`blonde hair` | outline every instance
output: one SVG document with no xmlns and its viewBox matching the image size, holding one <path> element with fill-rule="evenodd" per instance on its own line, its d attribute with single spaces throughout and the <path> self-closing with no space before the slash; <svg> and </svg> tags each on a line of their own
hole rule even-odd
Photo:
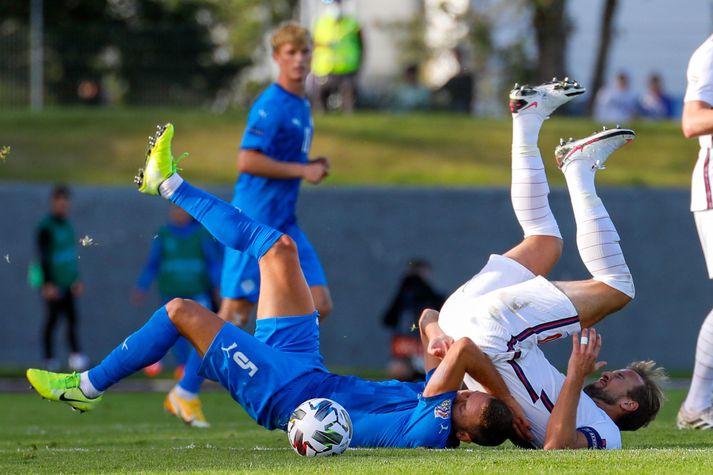
<svg viewBox="0 0 713 475">
<path fill-rule="evenodd" d="M 632 431 L 648 425 L 656 416 L 664 402 L 665 396 L 662 387 L 668 378 L 663 367 L 656 367 L 656 363 L 652 360 L 647 361 L 639 361 L 630 363 L 627 368 L 636 372 L 643 379 L 643 384 L 636 387 L 629 391 L 628 396 L 639 404 L 637 410 L 623 416 L 616 421 L 617 424 L 621 430 L 628 430 Z"/>
<path fill-rule="evenodd" d="M 279 50 L 279 48 L 285 44 L 291 44 L 297 48 L 301 48 L 312 44 L 311 35 L 307 29 L 295 21 L 289 21 L 281 24 L 273 34 L 271 38 L 271 45 L 274 52 Z"/>
</svg>

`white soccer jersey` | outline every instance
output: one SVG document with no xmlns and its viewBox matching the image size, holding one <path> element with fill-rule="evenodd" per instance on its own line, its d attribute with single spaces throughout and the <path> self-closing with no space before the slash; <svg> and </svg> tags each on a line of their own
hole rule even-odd
<svg viewBox="0 0 713 475">
<path fill-rule="evenodd" d="M 493 255 L 483 270 L 451 295 L 442 308 L 439 321 L 444 332 L 455 339 L 469 337 L 490 357 L 514 397 L 522 407 L 532 426 L 535 447 L 543 447 L 550 414 L 566 377 L 550 364 L 538 344 L 570 335 L 581 329 L 575 308 L 567 297 L 551 283 L 542 277 L 537 277 L 518 263 L 502 256 Z M 577 410 L 576 429 L 585 435 L 591 448 L 621 449 L 621 436 L 618 427 L 588 396 L 582 393 Z M 481 386 L 469 376 L 465 381 L 469 388 L 482 390 Z"/>
<path fill-rule="evenodd" d="M 688 83 L 683 102 L 696 101 L 704 101 L 713 107 L 713 34 L 694 52 L 690 59 L 687 71 L 687 79 Z M 713 165 L 711 161 L 711 149 L 713 145 L 713 137 L 709 135 L 699 137 L 700 151 L 693 173 L 692 178 L 691 211 L 698 211 L 713 209 L 713 195 L 711 187 L 713 172 Z"/>
</svg>

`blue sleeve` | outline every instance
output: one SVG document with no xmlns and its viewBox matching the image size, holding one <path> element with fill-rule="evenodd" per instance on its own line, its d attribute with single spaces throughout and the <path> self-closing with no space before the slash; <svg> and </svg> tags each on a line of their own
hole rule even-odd
<svg viewBox="0 0 713 475">
<path fill-rule="evenodd" d="M 279 107 L 275 107 L 272 102 L 261 96 L 253 105 L 249 113 L 246 127 L 241 144 L 240 148 L 247 150 L 257 150 L 265 154 L 273 141 L 280 127 L 281 119 L 281 112 Z"/>
<path fill-rule="evenodd" d="M 161 247 L 159 239 L 154 239 L 151 246 L 149 256 L 144 268 L 137 281 L 136 287 L 143 291 L 149 290 L 148 289 L 155 278 L 159 268 L 161 257 Z"/>
<path fill-rule="evenodd" d="M 453 391 L 429 397 L 419 396 L 418 404 L 414 410 L 408 423 L 404 429 L 404 437 L 411 442 L 410 446 L 437 448 L 445 448 L 449 446 L 449 439 L 451 431 L 451 414 L 454 400 L 457 392 Z"/>
</svg>

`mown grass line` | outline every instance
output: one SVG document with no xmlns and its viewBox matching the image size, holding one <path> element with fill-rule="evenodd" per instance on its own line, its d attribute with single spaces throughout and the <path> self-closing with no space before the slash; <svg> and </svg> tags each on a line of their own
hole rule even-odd
<svg viewBox="0 0 713 475">
<path fill-rule="evenodd" d="M 9 145 L 13 150 L 0 168 L 0 181 L 43 182 L 63 181 L 68 183 L 127 185 L 142 162 L 147 137 L 158 123 L 171 121 L 176 125 L 175 152 L 189 151 L 192 155 L 185 163 L 185 175 L 198 183 L 231 184 L 237 175 L 235 160 L 245 121 L 245 111 L 217 114 L 199 110 L 161 109 L 51 109 L 40 114 L 18 111 L 0 113 L 0 145 Z M 323 184 L 327 186 L 354 185 L 384 186 L 401 185 L 461 187 L 482 186 L 508 186 L 510 174 L 511 123 L 509 119 L 487 119 L 438 114 L 394 115 L 369 112 L 346 116 L 329 115 L 316 118 L 312 156 L 328 155 L 333 161 L 331 175 Z M 676 122 L 638 122 L 630 125 L 639 133 L 637 139 L 613 157 L 608 170 L 599 177 L 602 184 L 620 186 L 688 187 L 698 142 L 684 139 Z M 552 152 L 560 137 L 582 137 L 601 127 L 590 120 L 555 117 L 545 123 L 541 133 L 540 147 L 553 184 L 558 186 L 564 183 L 552 160 Z"/>
</svg>

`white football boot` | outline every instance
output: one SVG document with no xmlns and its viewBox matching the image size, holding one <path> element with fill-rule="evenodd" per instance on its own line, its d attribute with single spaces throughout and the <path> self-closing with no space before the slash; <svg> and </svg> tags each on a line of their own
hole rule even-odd
<svg viewBox="0 0 713 475">
<path fill-rule="evenodd" d="M 571 138 L 568 140 L 560 139 L 560 143 L 555 150 L 555 157 L 559 168 L 564 172 L 568 164 L 576 160 L 586 160 L 590 162 L 593 170 L 600 169 L 605 169 L 604 164 L 611 153 L 633 140 L 636 134 L 633 130 L 619 128 L 609 129 L 603 128 L 603 130 L 587 137 L 577 140 Z"/>
<path fill-rule="evenodd" d="M 516 83 L 509 96 L 509 104 L 512 115 L 516 117 L 521 114 L 536 114 L 545 119 L 549 117 L 557 108 L 570 101 L 575 97 L 585 93 L 586 89 L 577 82 L 565 77 L 562 81 L 555 78 L 551 81 L 534 87 L 527 85 L 520 86 Z"/>
</svg>

